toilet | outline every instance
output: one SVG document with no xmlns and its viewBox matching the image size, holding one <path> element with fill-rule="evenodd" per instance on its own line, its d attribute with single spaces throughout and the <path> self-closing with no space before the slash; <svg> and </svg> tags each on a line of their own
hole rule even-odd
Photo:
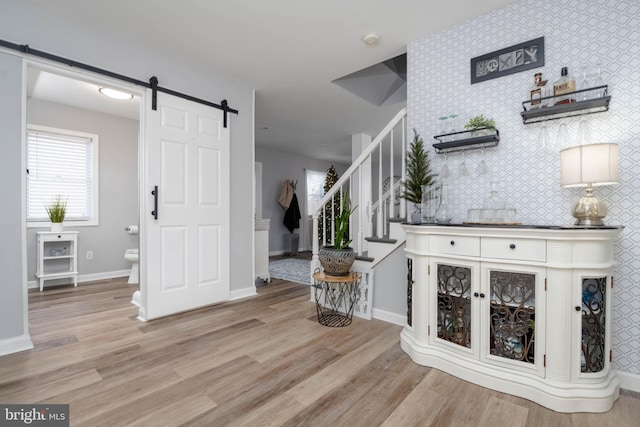
<svg viewBox="0 0 640 427">
<path fill-rule="evenodd" d="M 131 272 L 128 280 L 128 284 L 139 284 L 139 249 L 128 249 L 125 253 L 124 258 L 132 264 L 131 268 Z"/>
</svg>

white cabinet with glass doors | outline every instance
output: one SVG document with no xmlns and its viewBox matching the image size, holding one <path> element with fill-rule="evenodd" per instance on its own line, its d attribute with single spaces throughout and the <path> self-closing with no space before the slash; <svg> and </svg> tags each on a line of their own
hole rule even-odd
<svg viewBox="0 0 640 427">
<path fill-rule="evenodd" d="M 487 363 L 544 376 L 544 317 L 537 319 L 536 312 L 544 313 L 544 288 L 545 268 L 525 267 L 515 268 L 511 265 L 454 261 L 444 258 L 432 258 L 429 267 L 429 297 L 430 314 L 428 335 L 431 344 L 455 352 L 459 352 Z"/>
<path fill-rule="evenodd" d="M 619 381 L 611 368 L 611 290 L 613 265 L 613 244 L 622 227 L 579 228 L 571 227 L 495 227 L 425 225 L 403 225 L 407 236 L 406 252 L 409 259 L 408 290 L 408 322 L 401 335 L 401 346 L 416 363 L 437 368 L 471 382 L 503 392 L 523 397 L 560 412 L 604 412 L 610 409 L 619 394 Z"/>
</svg>

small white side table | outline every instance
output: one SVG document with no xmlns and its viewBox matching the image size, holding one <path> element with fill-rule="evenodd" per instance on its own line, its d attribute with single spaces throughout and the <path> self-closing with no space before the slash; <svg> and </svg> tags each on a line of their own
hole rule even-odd
<svg viewBox="0 0 640 427">
<path fill-rule="evenodd" d="M 77 278 L 78 274 L 77 267 L 77 231 L 64 231 L 62 232 L 37 232 L 37 263 L 36 276 L 39 280 L 40 291 L 43 291 L 43 285 L 45 280 L 59 279 L 64 278 L 73 278 L 74 283 L 74 287 L 77 287 Z"/>
</svg>

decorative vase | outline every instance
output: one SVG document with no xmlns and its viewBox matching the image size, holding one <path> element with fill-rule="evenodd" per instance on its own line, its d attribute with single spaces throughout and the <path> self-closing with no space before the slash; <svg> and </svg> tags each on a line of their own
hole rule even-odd
<svg viewBox="0 0 640 427">
<path fill-rule="evenodd" d="M 452 216 L 450 208 L 448 205 L 448 189 L 447 184 L 443 182 L 441 190 L 441 195 L 440 204 L 437 210 L 435 219 L 436 223 L 447 224 L 451 222 Z"/>
<path fill-rule="evenodd" d="M 355 260 L 355 253 L 352 247 L 348 247 L 341 249 L 336 249 L 332 246 L 323 246 L 319 251 L 318 255 L 325 274 L 333 276 L 344 276 L 348 275 Z"/>
<path fill-rule="evenodd" d="M 59 222 L 54 222 L 52 223 L 51 224 L 51 232 L 62 232 L 63 230 L 63 223 Z"/>
<path fill-rule="evenodd" d="M 413 208 L 413 210 L 410 217 L 412 225 L 413 224 L 420 224 L 422 216 L 421 211 L 421 205 L 417 203 L 414 203 Z"/>
<path fill-rule="evenodd" d="M 436 190 L 433 185 L 424 185 L 422 188 L 421 218 L 421 223 L 435 223 L 435 214 L 437 205 Z"/>
</svg>

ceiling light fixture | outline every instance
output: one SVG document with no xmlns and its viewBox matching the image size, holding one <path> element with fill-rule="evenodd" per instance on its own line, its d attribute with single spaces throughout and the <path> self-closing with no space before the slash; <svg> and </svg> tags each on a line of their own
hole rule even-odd
<svg viewBox="0 0 640 427">
<path fill-rule="evenodd" d="M 378 45 L 380 40 L 380 37 L 375 33 L 370 33 L 365 35 L 362 39 L 365 44 L 365 45 L 373 47 Z"/>
<path fill-rule="evenodd" d="M 133 94 L 128 93 L 110 88 L 100 87 L 99 90 L 100 93 L 111 98 L 119 100 L 129 100 L 134 98 Z"/>
</svg>

